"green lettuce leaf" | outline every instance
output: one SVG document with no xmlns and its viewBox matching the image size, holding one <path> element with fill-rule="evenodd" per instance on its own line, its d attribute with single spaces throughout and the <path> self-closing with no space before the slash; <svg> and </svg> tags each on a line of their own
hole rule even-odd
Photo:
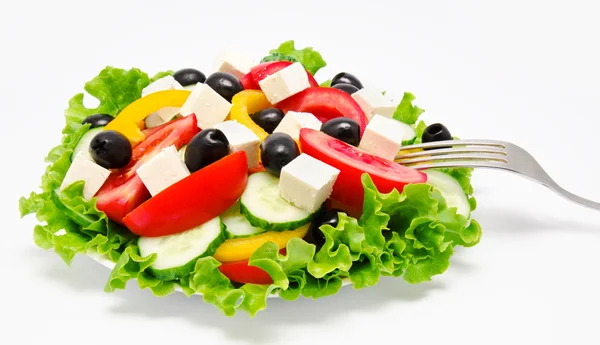
<svg viewBox="0 0 600 345">
<path fill-rule="evenodd" d="M 331 87 L 332 80 L 330 79 L 327 80 L 319 84 L 320 87 Z"/>
<path fill-rule="evenodd" d="M 416 123 L 419 117 L 424 111 L 424 110 L 415 105 L 411 103 L 416 99 L 414 95 L 408 92 L 405 92 L 402 99 L 400 103 L 397 107 L 393 115 L 393 118 L 399 121 L 403 122 L 407 124 L 412 125 Z"/>
<path fill-rule="evenodd" d="M 264 58 L 263 61 L 284 61 L 301 62 L 305 69 L 313 75 L 317 74 L 317 71 L 327 65 L 320 53 L 316 51 L 311 47 L 307 47 L 300 50 L 296 49 L 294 40 L 290 40 L 282 43 L 278 48 L 270 51 L 270 55 Z"/>
</svg>

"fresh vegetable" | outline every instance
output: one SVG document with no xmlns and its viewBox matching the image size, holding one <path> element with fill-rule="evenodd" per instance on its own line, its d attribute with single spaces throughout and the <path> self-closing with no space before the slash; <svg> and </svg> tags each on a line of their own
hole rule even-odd
<svg viewBox="0 0 600 345">
<path fill-rule="evenodd" d="M 278 107 L 286 113 L 289 111 L 306 112 L 311 113 L 317 117 L 323 123 L 331 119 L 339 117 L 345 117 L 353 120 L 357 122 L 361 130 L 361 137 L 368 122 L 368 119 L 364 112 L 355 100 L 348 94 L 340 90 L 333 88 L 316 88 L 312 87 L 279 103 Z"/>
<path fill-rule="evenodd" d="M 272 107 L 265 96 L 261 91 L 253 90 L 244 90 L 234 96 L 232 100 L 232 106 L 229 119 L 237 121 L 250 129 L 263 141 L 269 134 L 261 127 L 253 121 L 250 115 L 264 109 Z"/>
<path fill-rule="evenodd" d="M 299 156 L 300 152 L 299 148 L 295 140 L 289 135 L 285 133 L 275 133 L 268 136 L 261 144 L 260 150 L 261 152 L 261 161 L 265 169 L 276 176 L 279 176 L 282 168 L 294 159 Z"/>
<path fill-rule="evenodd" d="M 213 255 L 216 250 L 225 240 L 224 225 L 218 216 L 196 227 L 180 233 L 158 237 L 140 237 L 138 241 L 139 251 L 141 256 L 149 256 L 155 254 L 157 258 L 149 265 L 149 272 L 153 274 L 157 278 L 168 281 L 178 279 L 186 276 L 193 271 L 196 262 L 199 258 Z"/>
<path fill-rule="evenodd" d="M 343 117 L 340 117 L 329 120 L 322 124 L 321 131 L 329 135 L 350 145 L 354 146 L 358 146 L 360 142 L 360 127 L 357 122 L 351 119 Z"/>
<path fill-rule="evenodd" d="M 231 102 L 234 95 L 235 95 L 244 89 L 238 78 L 233 75 L 229 73 L 223 72 L 216 72 L 210 75 L 204 82 L 229 102 Z"/>
<path fill-rule="evenodd" d="M 251 174 L 248 179 L 248 184 L 240 199 L 240 211 L 247 219 L 251 225 L 268 230 L 285 230 L 294 229 L 310 222 L 312 218 L 312 214 L 292 205 L 281 197 L 278 184 L 280 180 L 267 172 Z"/>
<path fill-rule="evenodd" d="M 151 198 L 125 216 L 123 222 L 131 232 L 137 235 L 147 237 L 154 237 L 175 234 L 191 229 L 221 214 L 235 203 L 245 190 L 248 179 L 247 172 L 248 164 L 245 152 L 241 151 L 229 155 L 210 165 L 197 171 Z"/>
<path fill-rule="evenodd" d="M 319 249 L 325 243 L 326 239 L 323 233 L 320 228 L 324 225 L 328 225 L 335 228 L 339 222 L 339 218 L 338 214 L 343 211 L 339 209 L 323 209 L 317 213 L 311 223 L 309 231 L 311 235 L 313 241 Z"/>
<path fill-rule="evenodd" d="M 301 151 L 338 169 L 341 171 L 335 183 L 331 197 L 353 208 L 360 208 L 363 203 L 364 195 L 361 191 L 361 177 L 363 173 L 368 173 L 379 191 L 383 193 L 391 192 L 394 188 L 400 192 L 407 183 L 426 183 L 427 177 L 424 173 L 378 157 L 370 154 L 347 144 L 324 133 L 303 127 L 300 132 Z"/>
<path fill-rule="evenodd" d="M 195 172 L 221 159 L 229 154 L 229 141 L 223 132 L 218 129 L 204 129 L 193 137 L 185 149 L 185 162 L 190 172 Z"/>
<path fill-rule="evenodd" d="M 445 200 L 448 208 L 456 208 L 456 213 L 468 218 L 471 212 L 471 208 L 467 196 L 460 185 L 457 180 L 448 174 L 435 170 L 429 169 L 424 171 L 427 175 L 427 183 L 433 186 L 441 193 Z"/>
<path fill-rule="evenodd" d="M 128 138 L 134 147 L 146 138 L 140 128 L 140 126 L 145 118 L 152 113 L 157 111 L 165 107 L 181 107 L 184 103 L 191 92 L 187 90 L 168 90 L 151 93 L 145 96 L 128 105 L 125 109 L 119 113 L 117 118 L 109 123 L 105 128 L 107 130 L 114 130 L 121 133 Z"/>
<path fill-rule="evenodd" d="M 402 138 L 402 146 L 410 145 L 415 142 L 416 137 L 416 133 L 415 129 L 411 126 L 402 122 L 400 122 L 400 123 L 402 130 L 398 135 L 398 136 Z"/>
<path fill-rule="evenodd" d="M 296 49 L 294 40 L 283 42 L 277 49 L 270 50 L 271 58 L 274 60 L 282 60 L 294 62 L 300 62 L 310 74 L 315 75 L 317 71 L 326 66 L 327 64 L 323 59 L 320 53 L 316 51 L 311 47 L 307 47 L 300 50 Z M 262 61 L 265 61 L 264 57 Z M 267 60 L 271 59 L 266 58 Z"/>
<path fill-rule="evenodd" d="M 108 114 L 94 114 L 85 118 L 82 122 L 82 124 L 90 124 L 90 129 L 96 128 L 99 127 L 103 127 L 105 126 L 114 119 L 114 117 Z"/>
<path fill-rule="evenodd" d="M 256 235 L 265 232 L 266 230 L 261 228 L 252 226 L 244 216 L 240 212 L 240 206 L 239 202 L 237 202 L 221 215 L 221 218 L 226 228 L 226 236 L 228 239 L 242 237 L 247 237 Z"/>
<path fill-rule="evenodd" d="M 358 89 L 362 89 L 363 85 L 357 77 L 349 73 L 345 72 L 341 72 L 334 76 L 331 81 L 331 85 L 332 87 L 337 85 L 344 84 L 351 85 L 357 88 Z"/>
<path fill-rule="evenodd" d="M 251 115 L 251 119 L 266 132 L 271 135 L 275 129 L 279 124 L 284 117 L 284 113 L 280 109 L 274 108 L 265 108 Z"/>
<path fill-rule="evenodd" d="M 119 169 L 128 165 L 131 160 L 132 154 L 132 149 L 131 144 L 125 136 L 118 132 L 110 130 L 104 130 L 94 136 L 90 143 L 89 148 L 90 155 L 97 164 L 108 169 Z"/>
<path fill-rule="evenodd" d="M 271 276 L 265 271 L 257 267 L 248 265 L 248 260 L 240 260 L 242 261 L 230 262 L 226 262 L 221 264 L 218 269 L 223 274 L 229 279 L 234 282 L 246 284 L 266 284 L 268 285 L 273 283 Z"/>
<path fill-rule="evenodd" d="M 276 244 L 278 250 L 286 247 L 290 239 L 295 238 L 303 238 L 308 233 L 309 225 L 307 224 L 296 229 L 284 231 L 270 231 L 250 237 L 244 237 L 226 240 L 222 245 L 218 247 L 213 257 L 220 262 L 234 262 L 250 258 L 255 251 L 268 242 L 272 242 Z"/>
<path fill-rule="evenodd" d="M 182 86 L 187 86 L 194 85 L 198 83 L 204 83 L 206 80 L 206 76 L 200 71 L 196 69 L 190 68 L 186 68 L 176 71 L 173 75 L 174 79 Z"/>
<path fill-rule="evenodd" d="M 425 130 L 422 135 L 422 142 L 425 143 L 431 142 L 440 141 L 452 140 L 453 138 L 448 128 L 443 125 L 444 124 L 436 123 L 428 126 Z"/>
<path fill-rule="evenodd" d="M 77 154 L 82 153 L 87 157 L 91 159 L 90 150 L 90 144 L 93 138 L 105 128 L 103 127 L 97 127 L 90 129 L 84 133 L 78 141 L 74 149 L 71 158 L 71 162 Z"/>
<path fill-rule="evenodd" d="M 338 89 L 347 93 L 351 95 L 359 90 L 357 87 L 351 84 L 343 83 L 339 83 L 331 86 L 331 87 Z"/>
<path fill-rule="evenodd" d="M 267 77 L 293 64 L 292 62 L 284 61 L 276 61 L 274 62 L 268 62 L 262 63 L 252 68 L 250 72 L 252 76 L 254 82 L 258 89 L 260 89 L 259 82 Z M 307 76 L 311 87 L 318 87 L 319 85 L 311 73 L 307 71 Z"/>
<path fill-rule="evenodd" d="M 145 140 L 133 148 L 131 160 L 129 164 L 111 175 L 96 195 L 98 208 L 107 214 L 109 218 L 117 222 L 122 222 L 124 216 L 140 205 L 151 196 L 136 172 L 138 168 L 165 148 L 174 145 L 179 148 L 188 143 L 195 134 L 199 131 L 195 116 L 189 116 L 168 123 L 148 133 Z"/>
<path fill-rule="evenodd" d="M 413 125 L 418 121 L 419 116 L 425 111 L 412 103 L 415 99 L 414 95 L 408 92 L 405 92 L 401 101 L 395 110 L 393 114 L 393 118 L 399 121 L 409 125 Z"/>
</svg>

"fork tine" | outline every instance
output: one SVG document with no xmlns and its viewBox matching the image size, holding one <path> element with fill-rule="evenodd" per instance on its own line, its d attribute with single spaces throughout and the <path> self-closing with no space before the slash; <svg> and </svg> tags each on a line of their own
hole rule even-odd
<svg viewBox="0 0 600 345">
<path fill-rule="evenodd" d="M 448 140 L 446 141 L 440 141 L 421 144 L 418 144 L 401 147 L 400 151 L 409 150 L 419 149 L 440 148 L 444 148 L 449 147 L 470 145 L 475 146 L 490 146 L 500 148 L 505 148 L 506 144 L 500 141 L 486 140 Z"/>
<path fill-rule="evenodd" d="M 424 156 L 434 156 L 447 154 L 470 153 L 482 153 L 495 154 L 503 156 L 507 155 L 506 151 L 495 147 L 487 147 L 465 147 L 443 148 L 439 149 L 425 150 L 403 154 L 399 153 L 396 157 L 396 159 L 403 159 L 414 158 Z"/>
<path fill-rule="evenodd" d="M 409 164 L 405 166 L 418 170 L 422 170 L 436 168 L 465 168 L 463 167 L 472 168 L 494 168 L 507 169 L 508 165 L 504 163 L 497 162 L 483 161 L 448 161 L 444 162 L 429 163 L 413 164 Z"/>
<path fill-rule="evenodd" d="M 407 158 L 409 159 L 401 158 L 396 160 L 396 162 L 404 165 L 409 164 L 413 164 L 425 162 L 449 161 L 487 161 L 503 163 L 508 163 L 508 160 L 504 157 L 496 155 L 490 154 L 483 154 L 470 153 L 466 154 L 449 154 L 437 156 L 422 156 L 414 158 Z"/>
</svg>

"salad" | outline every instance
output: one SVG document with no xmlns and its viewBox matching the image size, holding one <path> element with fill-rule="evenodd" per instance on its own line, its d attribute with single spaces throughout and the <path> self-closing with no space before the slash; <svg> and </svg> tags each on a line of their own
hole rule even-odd
<svg viewBox="0 0 600 345">
<path fill-rule="evenodd" d="M 402 145 L 452 139 L 449 129 L 439 123 L 428 125 L 418 118 L 425 111 L 413 104 L 415 97 L 407 91 L 397 105 L 381 90 L 363 86 L 358 77 L 342 71 L 320 86 L 313 76 L 327 64 L 319 53 L 310 47 L 297 49 L 293 41 L 286 41 L 259 61 L 240 53 L 225 53 L 218 57 L 210 75 L 193 68 L 161 72 L 151 77 L 137 68 L 126 70 L 108 66 L 85 85 L 85 91 L 100 101 L 96 109 L 84 106 L 82 92 L 69 100 L 61 143 L 50 150 L 40 188 L 18 201 L 21 217 L 34 213 L 39 221 L 33 230 L 34 241 L 42 249 L 52 249 L 69 265 L 77 254 L 95 253 L 115 263 L 105 287 L 107 292 L 125 288 L 130 279 L 161 297 L 180 290 L 189 296 L 196 293 L 230 317 L 240 309 L 253 315 L 266 308 L 267 297 L 274 294 L 291 301 L 303 297 L 315 299 L 335 294 L 346 282 L 359 289 L 376 285 L 381 276 L 401 277 L 409 283 L 423 283 L 446 270 L 456 246 L 469 247 L 479 243 L 482 228 L 470 215 L 476 205 L 470 180 L 472 169 L 461 168 L 418 171 L 393 162 Z"/>
</svg>

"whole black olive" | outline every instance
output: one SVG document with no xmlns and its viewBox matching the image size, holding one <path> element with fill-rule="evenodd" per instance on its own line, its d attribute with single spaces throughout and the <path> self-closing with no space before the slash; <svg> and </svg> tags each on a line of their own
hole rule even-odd
<svg viewBox="0 0 600 345">
<path fill-rule="evenodd" d="M 193 137 L 186 147 L 184 160 L 186 165 L 191 173 L 196 171 L 215 162 L 229 154 L 229 142 L 224 133 L 218 129 L 204 129 Z"/>
</svg>

